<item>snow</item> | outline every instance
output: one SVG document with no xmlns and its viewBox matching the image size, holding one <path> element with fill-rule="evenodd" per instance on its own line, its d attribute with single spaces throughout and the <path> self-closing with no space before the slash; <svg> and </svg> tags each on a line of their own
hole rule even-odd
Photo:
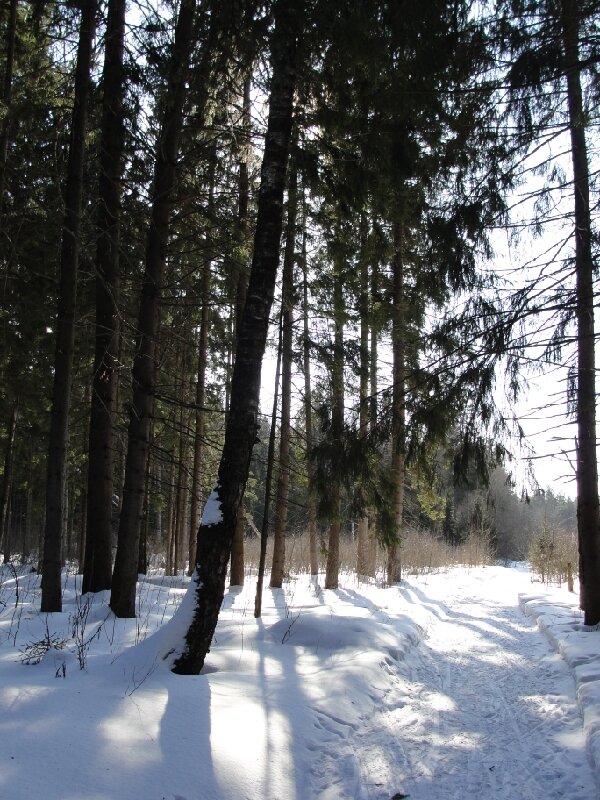
<svg viewBox="0 0 600 800">
<path fill-rule="evenodd" d="M 220 499 L 219 498 L 219 492 L 220 486 L 218 482 L 207 499 L 202 515 L 201 524 L 207 526 L 219 524 L 223 521 Z"/>
<path fill-rule="evenodd" d="M 214 643 L 201 676 L 179 677 L 168 670 L 175 653 L 165 660 L 160 656 L 178 645 L 194 600 L 187 578 L 148 577 L 140 582 L 137 620 L 116 620 L 108 610 L 108 594 L 77 596 L 80 577 L 66 576 L 62 614 L 39 614 L 39 576 L 3 571 L 0 594 L 0 798 L 20 800 L 208 800 L 389 800 L 398 792 L 416 800 L 464 799 L 587 800 L 599 797 L 595 778 L 600 779 L 600 632 L 583 630 L 575 598 L 564 589 L 536 585 L 525 568 L 496 566 L 476 569 L 455 568 L 441 574 L 408 578 L 390 589 L 343 574 L 338 591 L 323 590 L 307 576 L 292 577 L 283 590 L 265 589 L 262 620 L 253 619 L 255 580 L 227 592 Z M 54 642 L 37 664 L 23 664 L 34 642 Z"/>
</svg>

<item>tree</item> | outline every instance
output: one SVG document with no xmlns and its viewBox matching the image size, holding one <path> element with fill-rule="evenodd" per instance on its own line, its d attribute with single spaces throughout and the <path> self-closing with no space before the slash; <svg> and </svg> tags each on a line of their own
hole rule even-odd
<svg viewBox="0 0 600 800">
<path fill-rule="evenodd" d="M 192 476 L 189 542 L 189 570 L 192 575 L 196 557 L 196 539 L 201 517 L 202 462 L 204 446 L 205 426 L 206 379 L 210 310 L 210 296 L 211 268 L 210 253 L 205 259 L 202 269 L 201 286 L 201 313 L 200 328 L 198 338 L 198 356 L 196 386 L 196 396 L 193 465 Z M 211 215 L 214 197 L 214 177 L 211 173 L 208 204 L 209 217 Z"/>
<path fill-rule="evenodd" d="M 2 85 L 2 102 L 5 107 L 4 114 L 0 128 L 0 231 L 3 223 L 3 208 L 6 180 L 5 180 L 7 164 L 8 148 L 10 133 L 12 111 L 11 107 L 13 91 L 13 80 L 15 56 L 15 47 L 18 12 L 18 0 L 10 0 L 6 36 L 6 57 Z"/>
<path fill-rule="evenodd" d="M 112 574 L 112 514 L 114 487 L 114 423 L 117 384 L 120 325 L 119 315 L 121 190 L 124 149 L 124 68 L 125 0 L 109 0 L 108 7 L 102 87 L 103 92 L 99 163 L 98 235 L 96 261 L 96 296 L 95 351 L 89 434 L 86 542 L 83 570 L 82 593 L 110 589 Z"/>
<path fill-rule="evenodd" d="M 333 286 L 333 325 L 334 329 L 331 362 L 331 443 L 338 456 L 343 452 L 344 430 L 344 335 L 345 307 L 343 293 L 343 274 L 342 263 L 334 263 Z M 342 522 L 342 484 L 341 465 L 337 456 L 332 459 L 333 468 L 330 476 L 329 529 L 325 583 L 326 589 L 337 589 L 339 578 L 339 553 Z"/>
<path fill-rule="evenodd" d="M 526 2 L 519 4 L 517 18 L 511 18 L 512 7 L 506 10 L 505 24 L 513 60 L 509 72 L 515 115 L 520 124 L 521 153 L 555 138 L 557 124 L 569 132 L 573 180 L 573 216 L 570 236 L 575 240 L 574 276 L 575 286 L 573 291 L 568 273 L 563 267 L 557 280 L 556 265 L 552 263 L 552 277 L 549 291 L 539 280 L 531 280 L 512 305 L 518 320 L 535 315 L 554 315 L 555 330 L 545 343 L 544 358 L 549 361 L 556 360 L 569 340 L 565 333 L 571 321 L 575 324 L 576 362 L 572 370 L 577 428 L 576 463 L 578 535 L 579 539 L 581 603 L 586 624 L 594 625 L 600 622 L 600 521 L 596 433 L 594 289 L 589 162 L 586 139 L 587 114 L 584 106 L 582 84 L 586 68 L 595 65 L 594 36 L 583 36 L 595 23 L 599 9 L 596 0 L 578 3 L 567 0 L 548 0 L 542 4 Z M 560 169 L 546 164 L 550 178 L 557 177 L 560 192 L 567 182 Z M 551 190 L 546 187 L 540 197 L 540 205 L 547 201 Z M 585 59 L 579 51 L 585 40 L 589 51 Z M 561 100 L 566 87 L 566 114 Z M 557 250 L 555 259 L 560 262 L 563 257 Z M 550 164 L 556 155 L 551 150 Z"/>
<path fill-rule="evenodd" d="M 306 204 L 304 203 L 304 212 L 301 259 L 303 280 L 303 300 L 302 304 L 303 320 L 303 348 L 304 396 L 305 436 L 307 459 L 307 507 L 310 561 L 311 576 L 317 576 L 319 571 L 318 556 L 317 527 L 317 513 L 315 491 L 314 467 L 310 456 L 313 444 L 313 424 L 312 401 L 311 372 L 311 354 L 309 316 L 308 287 L 307 242 L 307 233 Z"/>
<path fill-rule="evenodd" d="M 282 316 L 280 312 L 279 335 L 272 410 L 267 457 L 267 467 L 264 484 L 263 516 L 260 534 L 260 552 L 255 600 L 254 617 L 259 618 L 262 612 L 262 596 L 266 563 L 270 508 L 273 477 L 273 470 L 275 458 L 275 446 L 279 390 L 281 367 L 282 345 Z"/>
<path fill-rule="evenodd" d="M 258 429 L 258 413 L 261 370 L 278 265 L 282 223 L 283 197 L 292 125 L 294 92 L 296 83 L 298 43 L 303 9 L 303 3 L 279 0 L 274 7 L 275 22 L 271 42 L 272 77 L 269 98 L 269 116 L 262 164 L 254 247 L 246 303 L 237 345 L 232 379 L 231 400 L 217 482 L 212 497 L 208 502 L 198 534 L 196 569 L 190 590 L 194 595 L 195 603 L 182 652 L 174 661 L 173 672 L 194 675 L 200 671 L 210 647 L 224 593 L 226 572 L 240 503 L 248 476 L 250 460 Z"/>
<path fill-rule="evenodd" d="M 133 398 L 129 423 L 128 444 L 122 507 L 119 523 L 117 550 L 111 588 L 110 606 L 117 617 L 135 617 L 135 603 L 140 527 L 142 515 L 154 397 L 156 343 L 159 327 L 160 299 L 169 233 L 170 214 L 180 136 L 182 128 L 187 79 L 196 23 L 196 0 L 181 0 L 169 65 L 167 87 L 161 126 L 156 145 L 151 221 L 148 231 L 145 271 L 138 316 L 136 348 L 132 372 L 133 384 Z"/>
<path fill-rule="evenodd" d="M 368 223 L 366 213 L 362 212 L 361 217 L 360 258 L 360 288 L 359 301 L 360 323 L 360 357 L 359 376 L 360 380 L 359 415 L 359 430 L 362 436 L 367 436 L 369 429 L 369 367 L 370 363 L 369 344 L 369 264 L 367 253 Z M 357 562 L 356 569 L 358 575 L 366 576 L 371 573 L 369 562 L 369 511 L 358 520 L 357 533 Z"/>
<path fill-rule="evenodd" d="M 82 5 L 76 68 L 70 144 L 65 191 L 65 211 L 61 249 L 54 380 L 48 454 L 41 609 L 46 612 L 60 611 L 62 607 L 61 586 L 61 548 L 64 521 L 69 417 L 75 331 L 74 327 L 77 295 L 77 278 L 80 243 L 79 239 L 83 190 L 83 176 L 93 42 L 96 28 L 97 0 L 85 0 Z"/>
<path fill-rule="evenodd" d="M 577 340 L 577 511 L 580 564 L 581 603 L 584 610 L 585 625 L 600 624 L 600 508 L 599 504 L 596 425 L 594 290 L 594 271 L 590 209 L 589 171 L 585 131 L 585 116 L 583 107 L 579 47 L 579 8 L 575 0 L 561 0 L 560 6 L 567 89 L 569 130 L 573 171 Z"/>
<path fill-rule="evenodd" d="M 286 241 L 283 265 L 282 290 L 282 344 L 281 367 L 282 376 L 281 399 L 281 416 L 279 436 L 279 472 L 276 495 L 273 558 L 270 584 L 271 588 L 281 588 L 284 574 L 285 556 L 285 539 L 287 524 L 290 469 L 290 429 L 292 374 L 292 356 L 294 301 L 294 287 L 293 283 L 295 252 L 296 224 L 298 198 L 297 173 L 294 167 L 289 180 Z"/>
<path fill-rule="evenodd" d="M 236 286 L 235 301 L 235 339 L 237 339 L 246 300 L 248 277 L 247 238 L 250 192 L 249 171 L 251 124 L 251 66 L 248 73 L 244 76 L 242 96 L 242 144 L 238 169 L 238 211 L 236 223 L 237 245 L 235 256 L 234 282 Z M 230 581 L 232 585 L 244 585 L 244 550 L 245 518 L 243 497 L 240 506 L 232 548 L 230 567 Z"/>
<path fill-rule="evenodd" d="M 401 221 L 395 221 L 393 236 L 394 243 L 393 266 L 393 308 L 392 347 L 393 353 L 392 424 L 392 451 L 391 468 L 393 488 L 392 511 L 394 519 L 394 530 L 395 536 L 388 546 L 388 555 L 387 578 L 389 585 L 401 580 L 401 563 L 398 552 L 398 543 L 396 537 L 400 537 L 403 523 L 406 468 L 406 389 L 405 384 L 406 358 L 405 257 L 405 232 Z"/>
<path fill-rule="evenodd" d="M 10 498 L 13 480 L 13 469 L 15 446 L 15 441 L 18 417 L 18 401 L 13 407 L 9 425 L 4 462 L 2 487 L 2 491 L 0 495 L 0 546 L 4 555 L 4 563 L 8 563 L 11 548 L 10 541 L 9 518 Z"/>
</svg>

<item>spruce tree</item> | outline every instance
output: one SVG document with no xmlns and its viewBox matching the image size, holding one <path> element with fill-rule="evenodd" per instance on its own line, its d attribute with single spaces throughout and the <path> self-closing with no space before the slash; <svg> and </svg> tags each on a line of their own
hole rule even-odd
<svg viewBox="0 0 600 800">
<path fill-rule="evenodd" d="M 65 517 L 65 502 L 71 390 L 75 333 L 75 321 L 80 243 L 80 235 L 83 194 L 83 178 L 93 44 L 96 27 L 97 0 L 84 0 L 82 5 L 76 68 L 70 145 L 65 188 L 65 212 L 61 245 L 59 295 L 57 312 L 55 364 L 47 472 L 41 610 L 47 612 L 62 611 L 61 571 L 62 557 L 62 540 Z"/>
<path fill-rule="evenodd" d="M 292 125 L 294 94 L 296 85 L 298 44 L 303 14 L 303 3 L 278 0 L 274 9 L 275 22 L 271 42 L 272 77 L 269 98 L 269 115 L 262 166 L 254 247 L 247 297 L 236 353 L 232 379 L 231 400 L 217 484 L 198 533 L 196 570 L 190 591 L 194 592 L 195 605 L 182 652 L 175 661 L 173 671 L 183 674 L 194 674 L 200 672 L 211 643 L 224 593 L 226 573 L 238 512 L 248 475 L 251 455 L 258 431 L 258 412 L 261 370 L 278 265 L 282 223 L 283 197 Z"/>
<path fill-rule="evenodd" d="M 89 432 L 86 542 L 83 574 L 82 593 L 110 589 L 112 573 L 112 515 L 114 487 L 114 432 L 120 326 L 119 314 L 121 189 L 124 151 L 124 99 L 125 83 L 124 66 L 125 0 L 109 0 L 108 7 L 102 87 L 103 94 L 99 165 L 98 235 L 96 261 L 96 313 L 94 370 Z"/>
</svg>

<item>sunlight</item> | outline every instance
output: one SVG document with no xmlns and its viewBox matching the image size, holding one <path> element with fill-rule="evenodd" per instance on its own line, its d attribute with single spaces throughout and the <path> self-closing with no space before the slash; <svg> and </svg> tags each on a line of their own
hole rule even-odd
<svg viewBox="0 0 600 800">
<path fill-rule="evenodd" d="M 54 690 L 46 686 L 27 686 L 27 688 L 11 687 L 0 690 L 0 707 L 4 707 L 5 713 L 12 713 L 17 710 L 21 710 L 24 706 L 33 701 L 52 694 Z"/>
<path fill-rule="evenodd" d="M 157 744 L 160 736 L 161 721 L 165 712 L 168 696 L 166 692 L 160 693 L 154 692 L 149 701 L 145 702 L 141 698 L 137 702 L 127 697 L 118 704 L 116 713 L 99 723 L 98 728 L 100 734 L 106 741 L 105 749 L 107 762 L 110 758 L 130 768 L 141 766 L 160 761 L 162 757 L 160 749 Z"/>
<path fill-rule="evenodd" d="M 257 771 L 264 762 L 266 754 L 267 732 L 267 713 L 262 703 L 246 699 L 243 705 L 232 704 L 221 708 L 218 715 L 214 714 L 211 723 L 211 749 L 215 757 L 215 772 L 225 774 L 233 768 L 239 768 L 240 755 L 244 754 L 247 759 L 250 772 L 246 777 L 256 780 L 256 776 L 251 777 L 253 770 Z"/>
</svg>

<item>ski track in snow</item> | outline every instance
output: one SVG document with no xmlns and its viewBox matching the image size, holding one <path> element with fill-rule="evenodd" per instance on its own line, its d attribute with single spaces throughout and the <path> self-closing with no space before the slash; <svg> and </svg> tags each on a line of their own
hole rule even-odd
<svg viewBox="0 0 600 800">
<path fill-rule="evenodd" d="M 181 634 L 193 598 L 180 578 L 148 577 L 139 588 L 140 616 L 154 632 L 137 646 L 140 620 L 116 620 L 109 615 L 107 593 L 94 598 L 86 613 L 86 669 L 80 671 L 71 627 L 80 602 L 71 577 L 62 614 L 39 614 L 39 577 L 28 572 L 20 578 L 23 607 L 16 615 L 9 593 L 11 575 L 6 576 L 0 606 L 0 800 L 281 800 L 390 800 L 407 795 L 412 800 L 600 800 L 584 738 L 600 773 L 600 631 L 583 632 L 575 598 L 563 589 L 534 586 L 525 567 L 459 567 L 430 576 L 412 577 L 390 589 L 343 574 L 339 590 L 323 590 L 308 575 L 291 579 L 282 589 L 264 591 L 262 619 L 252 618 L 255 582 L 228 590 L 204 674 L 184 678 L 172 674 L 161 656 Z M 67 646 L 49 650 L 38 664 L 23 665 L 18 655 L 50 633 Z M 575 675 L 584 723 L 575 700 Z"/>
<path fill-rule="evenodd" d="M 386 655 L 381 665 L 388 677 L 388 689 L 372 693 L 372 714 L 362 715 L 360 725 L 317 711 L 317 725 L 321 730 L 319 757 L 312 769 L 314 797 L 323 800 L 387 800 L 398 791 L 414 800 L 566 800 L 593 800 L 600 797 L 586 753 L 581 716 L 576 704 L 573 678 L 561 657 L 553 651 L 547 639 L 519 609 L 516 600 L 503 599 L 500 585 L 491 601 L 489 583 L 481 596 L 457 596 L 431 603 L 431 591 L 421 592 L 416 585 L 401 589 L 417 603 L 429 603 L 434 618 L 423 640 L 402 661 Z"/>
</svg>

